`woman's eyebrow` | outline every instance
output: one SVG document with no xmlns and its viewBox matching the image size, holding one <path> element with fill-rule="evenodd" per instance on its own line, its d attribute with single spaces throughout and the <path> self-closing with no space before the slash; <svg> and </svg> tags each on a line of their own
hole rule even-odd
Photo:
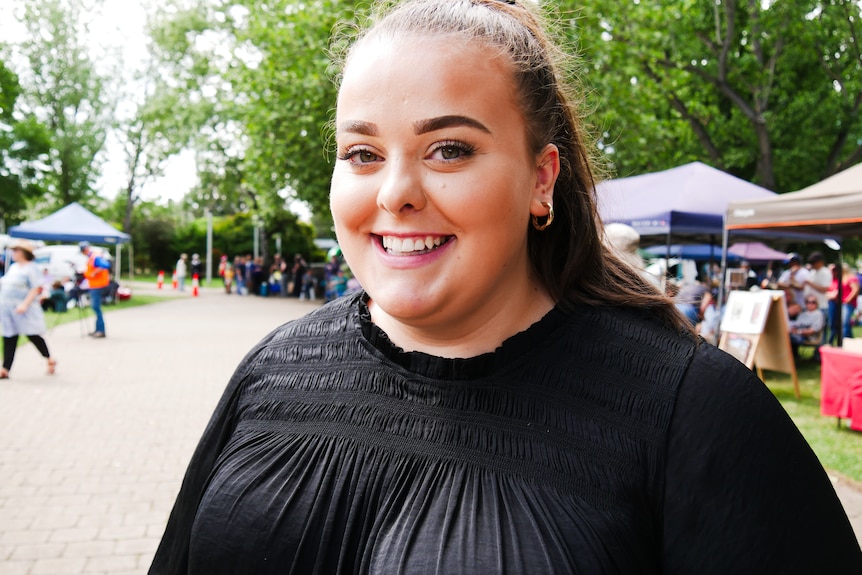
<svg viewBox="0 0 862 575">
<path fill-rule="evenodd" d="M 447 115 L 418 121 L 414 123 L 414 132 L 418 135 L 449 127 L 464 126 L 475 128 L 490 134 L 490 130 L 480 122 L 474 119 L 468 117 L 457 115 Z"/>
<path fill-rule="evenodd" d="M 358 120 L 353 121 L 346 121 L 337 126 L 337 132 L 342 133 L 352 133 L 369 136 L 379 136 L 379 131 L 376 125 L 372 123 Z"/>
</svg>

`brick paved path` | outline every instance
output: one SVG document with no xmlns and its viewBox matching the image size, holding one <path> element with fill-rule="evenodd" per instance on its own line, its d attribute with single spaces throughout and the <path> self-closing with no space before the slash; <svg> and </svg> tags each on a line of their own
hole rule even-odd
<svg viewBox="0 0 862 575">
<path fill-rule="evenodd" d="M 56 376 L 45 376 L 44 363 L 30 344 L 19 349 L 11 380 L 0 382 L 0 575 L 144 574 L 149 566 L 192 451 L 232 371 L 245 353 L 271 329 L 316 307 L 313 303 L 286 299 L 227 296 L 214 289 L 205 289 L 197 299 L 186 296 L 159 304 L 106 313 L 108 339 L 94 340 L 81 335 L 93 327 L 74 322 L 51 329 L 46 340 L 59 363 Z M 862 540 L 862 493 L 839 481 L 835 485 Z M 153 290 L 136 285 L 136 290 Z"/>
</svg>

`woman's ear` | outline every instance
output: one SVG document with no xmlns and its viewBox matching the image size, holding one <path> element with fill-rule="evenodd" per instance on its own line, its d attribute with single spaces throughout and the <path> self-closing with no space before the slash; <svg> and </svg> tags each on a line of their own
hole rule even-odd
<svg viewBox="0 0 862 575">
<path fill-rule="evenodd" d="M 548 209 L 544 204 L 553 206 L 554 202 L 553 196 L 555 184 L 560 172 L 560 164 L 559 151 L 556 145 L 548 143 L 536 157 L 536 177 L 531 206 L 531 214 L 538 217 L 548 216 Z"/>
</svg>

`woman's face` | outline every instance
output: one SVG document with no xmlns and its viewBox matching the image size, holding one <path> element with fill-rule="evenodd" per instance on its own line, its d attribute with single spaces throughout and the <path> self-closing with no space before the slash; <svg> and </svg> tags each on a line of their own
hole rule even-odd
<svg viewBox="0 0 862 575">
<path fill-rule="evenodd" d="M 18 248 L 13 248 L 11 251 L 11 258 L 13 262 L 20 263 L 24 263 L 29 261 L 26 256 L 24 251 Z"/>
<path fill-rule="evenodd" d="M 531 214 L 543 217 L 549 212 L 540 202 L 552 203 L 553 186 L 559 167 L 556 147 L 548 145 L 537 155 L 530 150 L 509 67 L 489 50 L 447 38 L 434 37 L 368 42 L 353 54 L 346 69 L 338 101 L 336 124 L 338 155 L 331 186 L 331 207 L 339 243 L 352 270 L 372 299 L 372 317 L 386 329 L 392 322 L 420 330 L 425 336 L 449 338 L 468 337 L 488 321 L 505 322 L 507 312 L 519 318 L 534 309 L 538 301 L 547 312 L 547 295 L 533 276 L 527 253 L 527 233 Z"/>
</svg>

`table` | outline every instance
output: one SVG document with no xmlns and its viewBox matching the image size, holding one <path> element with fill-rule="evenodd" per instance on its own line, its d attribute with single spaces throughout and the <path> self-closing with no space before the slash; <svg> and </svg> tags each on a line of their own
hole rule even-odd
<svg viewBox="0 0 862 575">
<path fill-rule="evenodd" d="M 821 411 L 822 415 L 850 419 L 850 429 L 862 431 L 862 354 L 828 346 L 822 346 L 820 350 L 821 360 Z"/>
</svg>

